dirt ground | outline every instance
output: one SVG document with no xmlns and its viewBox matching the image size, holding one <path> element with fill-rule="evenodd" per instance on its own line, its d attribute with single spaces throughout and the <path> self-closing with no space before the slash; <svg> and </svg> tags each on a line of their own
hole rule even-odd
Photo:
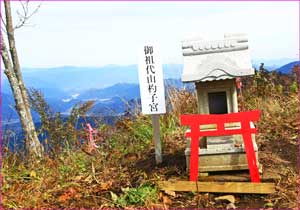
<svg viewBox="0 0 300 210">
<path fill-rule="evenodd" d="M 259 137 L 257 141 L 259 148 L 259 161 L 263 166 L 263 172 L 268 171 L 276 180 L 270 180 L 276 184 L 276 193 L 267 195 L 243 194 L 233 194 L 235 201 L 235 207 L 240 208 L 295 208 L 299 203 L 297 200 L 297 194 L 299 190 L 299 178 L 297 178 L 297 145 L 287 142 L 277 144 L 270 141 L 266 142 L 261 142 Z M 185 145 L 182 138 L 182 141 L 178 141 L 178 145 L 170 145 L 166 144 L 162 164 L 158 166 L 155 164 L 154 153 L 154 149 L 141 158 L 135 159 L 129 168 L 133 172 L 140 171 L 147 174 L 147 177 L 155 182 L 158 175 L 160 180 L 188 180 L 189 176 L 188 172 L 186 172 L 186 165 L 183 145 Z M 179 207 L 202 208 L 227 208 L 228 202 L 224 201 L 215 201 L 216 197 L 229 194 L 211 193 L 201 193 L 197 194 L 190 192 L 176 192 L 175 196 L 168 195 L 169 200 L 166 203 L 167 207 Z M 221 175 L 248 174 L 248 171 L 241 171 L 236 173 L 232 172 L 212 173 L 209 175 Z M 159 197 L 163 198 L 165 193 L 161 192 Z"/>
</svg>

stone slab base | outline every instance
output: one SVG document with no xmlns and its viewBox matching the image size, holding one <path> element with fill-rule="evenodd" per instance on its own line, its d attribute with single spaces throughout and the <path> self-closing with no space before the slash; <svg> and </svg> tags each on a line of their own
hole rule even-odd
<svg viewBox="0 0 300 210">
<path fill-rule="evenodd" d="M 244 170 L 248 169 L 248 165 L 247 158 L 245 153 L 237 152 L 233 152 L 231 153 L 209 154 L 207 154 L 199 155 L 199 172 L 204 172 L 223 171 L 240 170 Z M 189 166 L 190 158 L 189 149 L 187 152 L 187 149 L 185 153 L 186 155 L 186 160 L 187 170 L 189 170 Z M 259 152 L 255 151 L 257 161 L 257 165 L 259 166 L 258 159 L 258 153 Z"/>
</svg>

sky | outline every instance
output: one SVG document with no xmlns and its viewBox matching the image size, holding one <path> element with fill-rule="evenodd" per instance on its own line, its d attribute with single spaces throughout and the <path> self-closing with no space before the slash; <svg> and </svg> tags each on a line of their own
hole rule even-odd
<svg viewBox="0 0 300 210">
<path fill-rule="evenodd" d="M 41 3 L 39 11 L 30 20 L 31 26 L 24 27 L 16 31 L 17 47 L 22 67 L 90 66 L 102 66 L 111 64 L 122 65 L 138 64 L 138 53 L 143 43 L 153 41 L 159 44 L 163 63 L 184 63 L 181 48 L 182 40 L 198 37 L 209 39 L 222 39 L 225 33 L 247 33 L 249 38 L 249 46 L 252 60 L 265 59 L 299 58 L 299 2 L 180 2 L 77 2 L 64 2 L 50 1 L 36 2 L 30 2 L 32 11 Z M 20 3 L 15 0 L 12 4 L 15 24 L 17 21 L 16 10 L 20 10 Z M 0 9 L 3 11 L 3 4 Z"/>
</svg>

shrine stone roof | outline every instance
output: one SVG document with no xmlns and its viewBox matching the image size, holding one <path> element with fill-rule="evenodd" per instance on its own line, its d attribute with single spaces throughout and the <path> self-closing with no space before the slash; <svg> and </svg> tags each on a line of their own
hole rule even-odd
<svg viewBox="0 0 300 210">
<path fill-rule="evenodd" d="M 245 34 L 229 34 L 225 35 L 223 40 L 205 40 L 201 39 L 195 40 L 186 40 L 182 42 L 182 50 L 184 58 L 184 67 L 182 77 L 182 82 L 193 82 L 200 81 L 200 82 L 217 80 L 228 79 L 232 79 L 237 77 L 253 75 L 255 70 L 252 67 L 248 46 L 248 40 Z"/>
</svg>

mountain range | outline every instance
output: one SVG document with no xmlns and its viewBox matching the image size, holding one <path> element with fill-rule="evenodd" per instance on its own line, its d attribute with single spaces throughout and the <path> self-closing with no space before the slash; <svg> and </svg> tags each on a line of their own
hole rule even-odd
<svg viewBox="0 0 300 210">
<path fill-rule="evenodd" d="M 285 65 L 296 61 L 300 59 L 294 58 L 281 58 L 279 59 L 258 59 L 252 60 L 252 64 L 254 68 L 259 69 L 260 64 L 263 63 L 265 68 L 270 71 L 277 70 L 283 66 Z"/>
<path fill-rule="evenodd" d="M 138 84 L 138 66 L 136 65 L 122 66 L 112 65 L 101 67 L 77 67 L 69 66 L 53 68 L 45 68 L 41 69 L 37 68 L 22 68 L 25 85 L 28 87 L 33 87 L 42 89 L 45 95 L 52 95 L 47 93 L 52 93 L 54 88 L 60 95 L 63 93 L 75 93 L 85 91 L 91 89 L 100 89 L 108 87 L 118 83 L 131 83 Z M 179 79 L 182 71 L 182 64 L 169 64 L 163 66 L 164 79 Z M 8 81 L 4 77 L 3 81 L 2 92 L 8 92 L 9 90 Z"/>
<path fill-rule="evenodd" d="M 300 65 L 300 62 L 299 61 L 295 61 L 284 65 L 277 69 L 277 71 L 283 73 L 283 74 L 287 74 L 291 72 L 292 68 L 297 64 Z"/>
<path fill-rule="evenodd" d="M 137 65 L 124 66 L 112 65 L 108 65 L 100 68 L 92 67 L 75 67 L 69 66 L 53 68 L 23 68 L 23 75 L 25 84 L 29 89 L 32 87 L 41 90 L 46 100 L 54 111 L 58 111 L 63 113 L 68 114 L 74 105 L 87 100 L 95 100 L 95 105 L 89 114 L 106 115 L 117 115 L 124 112 L 128 107 L 127 101 L 131 101 L 140 98 L 138 79 L 138 69 Z M 15 122 L 18 118 L 14 106 L 14 102 L 10 88 L 6 77 L 1 74 L 2 78 L 2 121 L 7 122 Z M 183 64 L 164 64 L 163 71 L 165 81 L 165 85 L 183 88 L 184 87 L 193 88 L 191 83 L 187 85 L 181 83 L 180 79 L 182 72 Z M 283 73 L 288 73 L 290 70 L 298 61 L 294 61 L 285 65 L 273 67 Z M 256 69 L 259 63 L 264 61 L 256 61 L 257 63 L 253 65 Z M 38 120 L 38 115 L 33 113 L 34 120 Z M 268 65 L 264 67 L 269 70 Z"/>
</svg>

